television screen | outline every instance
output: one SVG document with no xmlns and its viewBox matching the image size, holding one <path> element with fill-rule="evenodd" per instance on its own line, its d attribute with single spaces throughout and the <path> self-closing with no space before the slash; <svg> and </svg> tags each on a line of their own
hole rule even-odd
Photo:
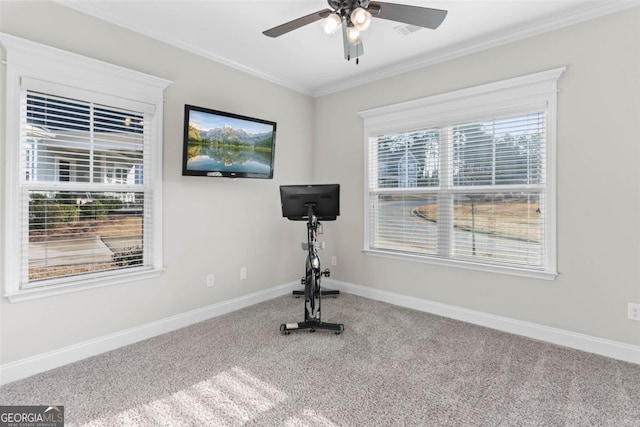
<svg viewBox="0 0 640 427">
<path fill-rule="evenodd" d="M 275 122 L 228 113 L 189 105 L 185 105 L 183 161 L 182 175 L 240 178 L 273 178 L 276 126 Z"/>
<path fill-rule="evenodd" d="M 288 219 L 301 221 L 309 218 L 308 205 L 313 206 L 313 213 L 317 216 L 319 220 L 335 220 L 340 214 L 340 184 L 318 184 L 314 185 L 280 185 L 281 204 L 283 217 L 287 217 Z"/>
</svg>

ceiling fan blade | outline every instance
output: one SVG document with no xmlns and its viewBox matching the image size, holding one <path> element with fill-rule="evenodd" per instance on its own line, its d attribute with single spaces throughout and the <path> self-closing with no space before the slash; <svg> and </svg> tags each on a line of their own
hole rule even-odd
<svg viewBox="0 0 640 427">
<path fill-rule="evenodd" d="M 306 25 L 327 17 L 331 12 L 328 8 L 320 11 L 301 17 L 280 25 L 267 30 L 262 33 L 265 35 L 271 37 L 278 37 L 282 35 Z"/>
<path fill-rule="evenodd" d="M 395 21 L 418 26 L 432 29 L 436 29 L 443 21 L 447 15 L 447 11 L 438 9 L 398 4 L 381 2 L 371 2 L 369 5 L 369 12 L 375 17 L 388 20 Z"/>
</svg>

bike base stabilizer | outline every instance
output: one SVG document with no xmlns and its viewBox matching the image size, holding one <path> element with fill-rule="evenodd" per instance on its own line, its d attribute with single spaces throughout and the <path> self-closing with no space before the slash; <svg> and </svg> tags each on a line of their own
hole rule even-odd
<svg viewBox="0 0 640 427">
<path fill-rule="evenodd" d="M 304 321 L 306 322 L 289 323 L 285 323 L 281 324 L 280 329 L 281 333 L 287 335 L 292 331 L 310 330 L 310 332 L 314 332 L 317 330 L 328 330 L 332 331 L 337 335 L 344 331 L 344 326 L 343 324 L 312 321 Z"/>
</svg>

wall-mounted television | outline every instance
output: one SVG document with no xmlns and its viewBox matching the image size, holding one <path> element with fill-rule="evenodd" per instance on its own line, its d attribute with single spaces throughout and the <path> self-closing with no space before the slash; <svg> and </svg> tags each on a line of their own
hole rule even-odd
<svg viewBox="0 0 640 427">
<path fill-rule="evenodd" d="M 265 120 L 185 104 L 182 175 L 237 178 L 273 178 L 273 174 L 275 154 L 276 122 Z"/>
</svg>

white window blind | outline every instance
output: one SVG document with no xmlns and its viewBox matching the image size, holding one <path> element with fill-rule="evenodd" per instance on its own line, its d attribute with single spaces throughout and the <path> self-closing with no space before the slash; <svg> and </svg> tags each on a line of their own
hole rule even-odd
<svg viewBox="0 0 640 427">
<path fill-rule="evenodd" d="M 545 112 L 538 111 L 513 116 L 484 119 L 435 128 L 380 135 L 371 139 L 370 166 L 370 248 L 466 259 L 474 259 L 492 263 L 523 265 L 540 269 L 544 260 L 544 172 Z"/>
<path fill-rule="evenodd" d="M 21 276 L 22 288 L 53 284 L 73 276 L 102 275 L 122 270 L 152 267 L 147 248 L 153 246 L 152 233 L 147 232 L 153 225 L 149 210 L 153 196 L 145 182 L 145 168 L 150 166 L 149 154 L 151 137 L 150 114 L 97 103 L 83 99 L 73 99 L 57 95 L 22 89 L 21 94 L 20 131 L 20 179 L 22 255 Z"/>
<path fill-rule="evenodd" d="M 429 260 L 465 266 L 488 266 L 490 270 L 527 273 L 555 276 L 555 216 L 553 178 L 553 159 L 548 156 L 555 136 L 555 83 L 562 70 L 555 70 L 542 78 L 554 82 L 538 94 L 520 80 L 467 90 L 427 100 L 361 113 L 365 119 L 367 162 L 367 193 L 365 250 L 369 252 Z M 505 89 L 514 86 L 512 96 L 505 96 Z"/>
</svg>

